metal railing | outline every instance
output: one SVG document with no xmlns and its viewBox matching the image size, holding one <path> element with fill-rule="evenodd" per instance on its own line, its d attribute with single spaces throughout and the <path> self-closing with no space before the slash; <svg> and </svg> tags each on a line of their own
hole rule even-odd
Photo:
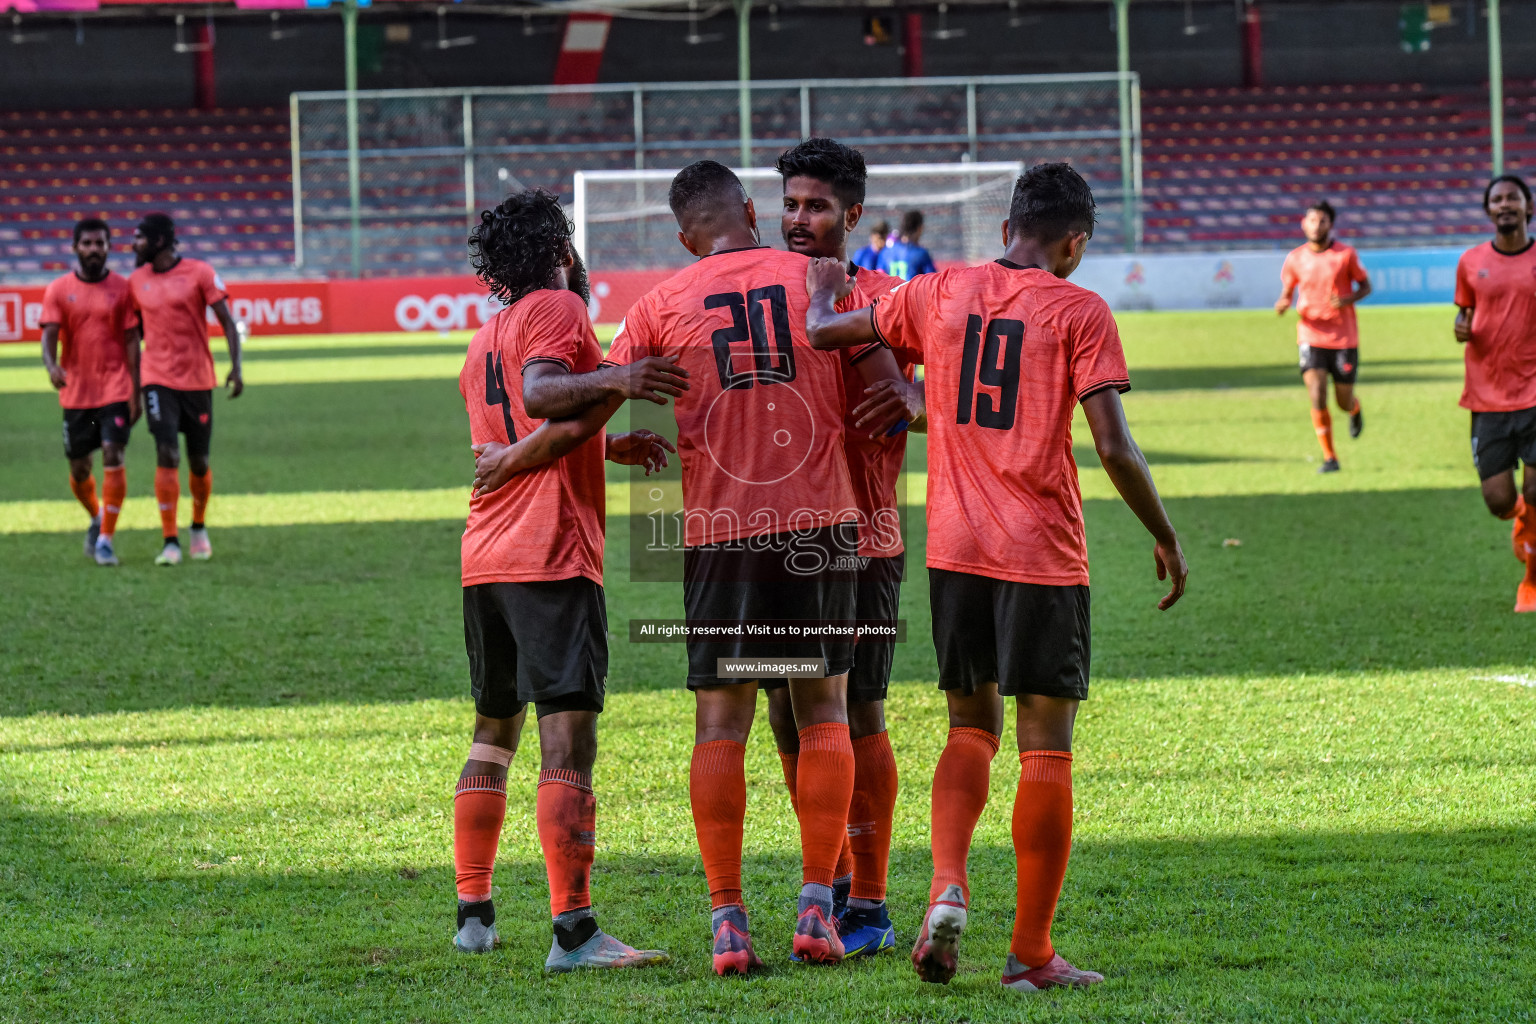
<svg viewBox="0 0 1536 1024">
<path fill-rule="evenodd" d="M 725 82 L 460 89 L 364 90 L 349 95 L 357 110 L 348 132 L 347 91 L 293 93 L 290 100 L 296 266 L 332 273 L 439 273 L 463 268 L 465 232 L 476 216 L 514 188 L 541 185 L 569 202 L 575 171 L 671 167 L 704 156 L 739 165 L 742 139 L 740 84 Z M 1069 160 L 1089 179 L 1105 208 L 1116 212 L 1099 230 L 1103 242 L 1132 249 L 1141 239 L 1141 132 L 1138 75 L 1103 74 L 765 81 L 751 83 L 750 151 L 755 164 L 770 164 L 780 151 L 813 134 L 838 138 L 861 150 L 869 164 Z"/>
</svg>

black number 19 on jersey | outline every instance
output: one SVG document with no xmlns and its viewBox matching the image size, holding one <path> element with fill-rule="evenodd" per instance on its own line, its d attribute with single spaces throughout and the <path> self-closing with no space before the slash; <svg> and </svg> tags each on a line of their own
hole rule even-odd
<svg viewBox="0 0 1536 1024">
<path fill-rule="evenodd" d="M 971 423 L 973 412 L 977 426 L 1003 430 L 1009 430 L 1014 424 L 1021 372 L 1021 353 L 1025 327 L 1023 322 L 1015 319 L 995 319 L 986 325 L 983 344 L 983 321 L 981 315 L 968 315 L 963 354 L 956 420 L 959 425 Z M 978 380 L 981 385 L 999 388 L 1000 392 L 996 399 L 988 392 L 976 393 Z"/>
</svg>

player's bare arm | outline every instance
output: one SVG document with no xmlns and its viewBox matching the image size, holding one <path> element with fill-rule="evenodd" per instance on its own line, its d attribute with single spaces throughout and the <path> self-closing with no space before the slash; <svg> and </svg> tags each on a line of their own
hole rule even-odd
<svg viewBox="0 0 1536 1024">
<path fill-rule="evenodd" d="M 1458 313 L 1455 319 L 1453 327 L 1454 335 L 1458 342 L 1464 344 L 1470 343 L 1472 339 L 1472 321 L 1475 310 L 1471 307 L 1459 307 Z"/>
<path fill-rule="evenodd" d="M 1277 315 L 1283 315 L 1290 307 L 1292 303 L 1292 297 L 1294 290 L 1294 285 L 1283 289 L 1281 294 L 1274 304 L 1274 308 Z"/>
<path fill-rule="evenodd" d="M 505 485 L 513 476 L 553 461 L 578 448 L 601 431 L 623 400 L 616 397 L 592 407 L 576 417 L 546 421 L 526 437 L 510 445 L 488 442 L 471 446 L 476 458 L 473 495 L 490 493 Z M 664 436 L 642 429 L 606 436 L 605 458 L 618 464 L 643 466 L 647 476 L 664 469 L 669 463 L 666 454 L 677 450 Z"/>
<path fill-rule="evenodd" d="M 226 384 L 231 398 L 239 397 L 243 391 L 242 356 L 242 349 L 239 329 L 228 307 L 227 299 L 220 299 L 210 307 L 213 311 L 224 332 L 228 348 L 231 367 L 226 379 Z"/>
<path fill-rule="evenodd" d="M 530 362 L 523 370 L 523 400 L 525 409 L 531 417 L 558 418 L 574 416 L 594 405 L 615 398 L 626 400 L 645 400 L 664 405 L 669 397 L 676 398 L 689 389 L 688 374 L 672 357 L 651 356 L 626 365 L 607 366 L 586 374 L 572 374 L 559 362 L 548 360 Z"/>
<path fill-rule="evenodd" d="M 124 360 L 132 381 L 132 388 L 128 401 L 130 412 L 130 425 L 137 423 L 142 413 L 140 362 L 142 331 L 141 327 L 133 327 L 124 332 Z"/>
<path fill-rule="evenodd" d="M 1171 590 L 1158 604 L 1160 611 L 1172 607 L 1184 594 L 1188 569 L 1178 538 L 1156 490 L 1144 457 L 1130 433 L 1118 392 L 1111 386 L 1088 395 L 1082 403 L 1098 456 L 1106 473 L 1123 499 L 1154 539 L 1154 556 L 1158 580 L 1170 580 Z"/>
<path fill-rule="evenodd" d="M 1335 295 L 1330 298 L 1330 305 L 1336 309 L 1354 305 L 1367 297 L 1373 292 L 1369 279 L 1365 280 L 1358 282 L 1352 292 L 1347 295 Z"/>
<path fill-rule="evenodd" d="M 852 292 L 852 281 L 848 278 L 845 265 L 839 260 L 831 258 L 814 258 L 809 261 L 807 272 L 807 289 L 810 299 L 806 320 L 807 337 L 813 349 L 824 350 L 852 347 L 880 340 L 873 325 L 873 307 L 866 307 L 839 314 L 835 312 L 835 304 Z"/>
<path fill-rule="evenodd" d="M 67 385 L 67 373 L 60 365 L 57 359 L 59 331 L 59 325 L 51 323 L 42 325 L 42 360 L 52 386 L 57 390 L 61 390 Z"/>
<path fill-rule="evenodd" d="M 926 431 L 925 392 L 922 382 L 907 381 L 901 374 L 894 356 L 887 347 L 881 346 L 862 358 L 855 364 L 866 384 L 865 398 L 852 412 L 855 428 L 868 431 L 871 438 L 878 438 L 905 420 L 909 430 Z"/>
</svg>

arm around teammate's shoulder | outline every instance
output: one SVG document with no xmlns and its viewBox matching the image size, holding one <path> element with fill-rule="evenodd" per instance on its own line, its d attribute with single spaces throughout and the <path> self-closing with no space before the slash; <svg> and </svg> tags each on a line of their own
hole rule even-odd
<svg viewBox="0 0 1536 1024">
<path fill-rule="evenodd" d="M 1117 388 L 1106 386 L 1084 397 L 1081 403 L 1103 468 L 1119 494 L 1154 539 L 1154 560 L 1158 579 L 1170 581 L 1170 590 L 1158 604 L 1159 610 L 1167 610 L 1184 595 L 1188 568 L 1178 538 L 1155 487 L 1143 454 L 1130 434 Z"/>
</svg>

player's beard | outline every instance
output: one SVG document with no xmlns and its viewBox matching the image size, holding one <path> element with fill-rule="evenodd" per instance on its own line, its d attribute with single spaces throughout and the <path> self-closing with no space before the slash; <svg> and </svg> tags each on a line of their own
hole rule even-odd
<svg viewBox="0 0 1536 1024">
<path fill-rule="evenodd" d="M 577 294 L 586 302 L 590 304 L 590 284 L 587 270 L 579 254 L 572 250 L 573 263 L 567 272 L 568 290 Z"/>
<path fill-rule="evenodd" d="M 103 276 L 106 262 L 106 254 L 83 256 L 78 257 L 79 264 L 82 276 L 91 280 L 96 280 Z"/>
</svg>

